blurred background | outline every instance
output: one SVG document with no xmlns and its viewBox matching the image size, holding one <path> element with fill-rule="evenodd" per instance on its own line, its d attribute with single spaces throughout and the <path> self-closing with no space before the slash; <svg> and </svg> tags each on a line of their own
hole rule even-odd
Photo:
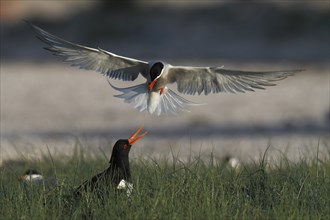
<svg viewBox="0 0 330 220">
<path fill-rule="evenodd" d="M 274 1 L 267 3 L 249 0 L 230 2 L 154 1 L 44 1 L 24 1 L 1 1 L 0 25 L 1 37 L 1 129 L 0 164 L 5 160 L 21 157 L 28 158 L 51 154 L 56 155 L 71 154 L 76 143 L 95 153 L 112 151 L 110 145 L 119 138 L 127 138 L 141 123 L 149 133 L 131 153 L 136 157 L 166 157 L 175 154 L 184 159 L 191 154 L 208 157 L 211 153 L 219 158 L 231 156 L 244 160 L 258 159 L 270 144 L 269 155 L 273 158 L 283 154 L 293 160 L 314 154 L 319 150 L 323 152 L 329 151 L 329 1 Z M 266 70 L 305 69 L 305 71 L 279 82 L 277 86 L 244 94 L 221 94 L 205 96 L 184 96 L 190 100 L 208 105 L 190 107 L 191 112 L 183 113 L 176 117 L 157 117 L 141 113 L 114 97 L 116 93 L 101 74 L 72 67 L 41 48 L 45 46 L 21 19 L 26 19 L 55 35 L 72 42 L 91 47 L 99 47 L 117 54 L 144 60 L 161 59 L 175 65 L 208 66 L 223 66 L 228 69 L 251 70 L 261 71 Z M 111 81 L 118 86 L 136 85 L 145 79 L 140 78 L 134 82 Z"/>
</svg>

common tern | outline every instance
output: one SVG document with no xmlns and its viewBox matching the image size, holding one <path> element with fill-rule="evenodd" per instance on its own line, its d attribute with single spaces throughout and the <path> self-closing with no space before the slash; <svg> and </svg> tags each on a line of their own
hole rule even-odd
<svg viewBox="0 0 330 220">
<path fill-rule="evenodd" d="M 175 66 L 163 61 L 150 61 L 148 62 L 118 55 L 99 48 L 97 49 L 73 43 L 55 36 L 32 24 L 27 22 L 34 31 L 39 39 L 48 45 L 47 49 L 55 55 L 64 58 L 64 61 L 68 62 L 83 69 L 99 72 L 108 77 L 108 81 L 112 88 L 122 93 L 114 96 L 122 99 L 140 111 L 147 111 L 158 116 L 163 115 L 171 115 L 183 111 L 187 111 L 187 105 L 198 105 L 186 99 L 176 93 L 166 85 L 176 83 L 178 92 L 189 95 L 228 92 L 235 93 L 242 93 L 256 89 L 264 89 L 265 86 L 273 86 L 275 81 L 281 80 L 303 70 L 264 71 L 260 72 L 233 70 L 225 69 L 222 67 L 203 67 Z M 120 88 L 116 87 L 110 83 L 109 79 L 117 79 L 125 81 L 133 81 L 138 78 L 140 73 L 147 81 L 141 84 L 125 88 Z"/>
</svg>

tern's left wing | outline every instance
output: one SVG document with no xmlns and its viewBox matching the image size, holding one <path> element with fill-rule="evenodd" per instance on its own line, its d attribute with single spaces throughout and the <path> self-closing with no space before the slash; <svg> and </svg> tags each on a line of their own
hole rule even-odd
<svg viewBox="0 0 330 220">
<path fill-rule="evenodd" d="M 92 70 L 102 73 L 110 78 L 119 79 L 126 81 L 132 81 L 136 79 L 140 72 L 145 78 L 148 70 L 148 63 L 144 61 L 139 60 L 121 56 L 115 54 L 101 49 L 97 49 L 84 46 L 72 43 L 55 36 L 32 24 L 27 22 L 37 35 L 39 39 L 49 45 L 45 49 L 51 51 L 54 55 L 59 56 L 64 58 L 64 61 L 70 62 L 74 66 L 78 66 L 83 69 Z"/>
<path fill-rule="evenodd" d="M 221 67 L 195 67 L 173 66 L 168 70 L 168 82 L 172 83 L 176 82 L 178 91 L 182 93 L 191 95 L 204 93 L 206 95 L 210 93 L 231 92 L 233 93 L 249 91 L 254 91 L 254 89 L 264 89 L 265 86 L 269 86 L 276 85 L 272 82 L 281 80 L 298 72 L 303 71 L 301 70 L 273 71 L 263 72 L 242 71 L 234 70 L 228 70 Z"/>
</svg>

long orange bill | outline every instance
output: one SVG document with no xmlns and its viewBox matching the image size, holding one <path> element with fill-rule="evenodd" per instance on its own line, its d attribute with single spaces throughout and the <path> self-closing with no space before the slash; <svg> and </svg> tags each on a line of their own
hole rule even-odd
<svg viewBox="0 0 330 220">
<path fill-rule="evenodd" d="M 152 91 L 153 88 L 156 82 L 156 79 L 154 80 L 148 84 L 148 90 L 151 91 Z"/>
<path fill-rule="evenodd" d="M 144 126 L 143 125 L 139 127 L 128 139 L 129 144 L 132 145 L 137 141 L 146 135 L 148 132 L 146 132 L 137 137 L 136 137 L 139 132 L 141 131 Z"/>
</svg>

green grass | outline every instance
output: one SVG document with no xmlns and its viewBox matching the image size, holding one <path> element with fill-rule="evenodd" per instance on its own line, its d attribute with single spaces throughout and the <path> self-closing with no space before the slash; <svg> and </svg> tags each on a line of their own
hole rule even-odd
<svg viewBox="0 0 330 220">
<path fill-rule="evenodd" d="M 260 161 L 244 164 L 238 169 L 230 168 L 224 163 L 210 156 L 210 160 L 202 160 L 198 157 L 189 159 L 185 164 L 175 156 L 156 160 L 152 159 L 137 159 L 131 160 L 131 166 L 134 188 L 132 196 L 129 200 L 124 193 L 111 192 L 104 200 L 91 193 L 85 194 L 79 202 L 72 200 L 69 196 L 73 189 L 85 180 L 107 167 L 109 161 L 103 156 L 93 156 L 83 151 L 77 150 L 74 156 L 67 158 L 54 158 L 47 156 L 40 160 L 17 162 L 6 162 L 0 170 L 0 219 L 149 219 L 330 219 L 330 169 L 329 152 L 322 152 L 325 159 L 319 159 L 320 151 L 311 159 L 303 158 L 297 162 L 291 162 L 284 156 L 271 166 L 267 162 L 267 156 L 261 156 Z M 46 175 L 56 174 L 59 181 L 59 186 L 52 189 L 42 186 L 26 186 L 17 180 L 17 176 L 27 168 L 36 168 Z"/>
</svg>

